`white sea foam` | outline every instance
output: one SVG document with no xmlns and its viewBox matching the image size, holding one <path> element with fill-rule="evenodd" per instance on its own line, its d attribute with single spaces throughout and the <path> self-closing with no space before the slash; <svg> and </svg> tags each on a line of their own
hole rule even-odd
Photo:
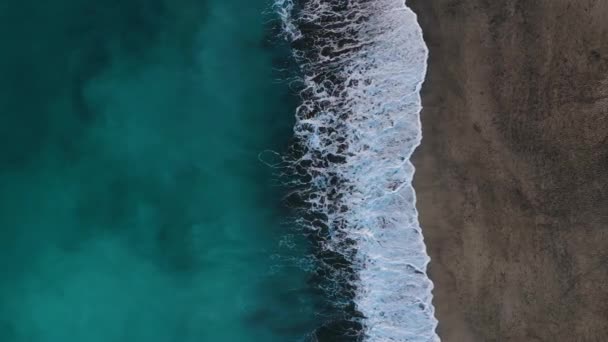
<svg viewBox="0 0 608 342">
<path fill-rule="evenodd" d="M 420 88 L 426 72 L 427 49 L 414 13 L 405 6 L 403 0 L 304 0 L 296 11 L 292 0 L 276 0 L 276 6 L 283 20 L 284 33 L 294 42 L 295 56 L 302 68 L 304 88 L 302 95 L 303 102 L 297 111 L 294 132 L 304 152 L 292 163 L 306 169 L 308 177 L 299 189 L 311 210 L 322 215 L 329 232 L 324 248 L 344 255 L 353 263 L 356 274 L 353 284 L 356 288 L 355 305 L 364 316 L 364 341 L 438 341 L 431 290 L 433 286 L 426 273 L 429 260 L 418 221 L 415 192 L 411 185 L 414 169 L 409 159 L 421 140 L 421 128 L 419 114 L 421 109 Z M 319 229 L 311 224 L 311 229 Z"/>
</svg>

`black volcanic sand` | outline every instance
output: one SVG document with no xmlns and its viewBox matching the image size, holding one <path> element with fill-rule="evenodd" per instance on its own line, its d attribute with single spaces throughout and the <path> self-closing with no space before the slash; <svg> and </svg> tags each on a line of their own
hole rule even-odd
<svg viewBox="0 0 608 342">
<path fill-rule="evenodd" d="M 608 20 L 608 2 L 585 0 L 490 1 L 484 0 L 409 0 L 408 4 L 417 12 L 430 50 L 429 72 L 423 90 L 423 142 L 413 158 L 417 169 L 415 181 L 421 222 L 431 259 L 430 275 L 435 284 L 434 290 L 440 337 L 446 342 L 606 341 L 608 337 L 608 265 L 608 176 Z"/>
</svg>

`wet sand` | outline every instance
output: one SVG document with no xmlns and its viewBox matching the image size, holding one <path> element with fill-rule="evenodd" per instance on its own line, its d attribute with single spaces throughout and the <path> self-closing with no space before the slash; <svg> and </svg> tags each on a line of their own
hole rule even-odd
<svg viewBox="0 0 608 342">
<path fill-rule="evenodd" d="M 589 0 L 518 0 L 408 0 L 408 4 L 418 15 L 430 50 L 429 71 L 423 89 L 423 142 L 413 157 L 417 170 L 414 184 L 417 191 L 421 222 L 432 261 L 429 272 L 435 284 L 434 302 L 439 323 L 438 333 L 445 342 L 608 341 L 608 83 L 608 2 Z"/>
</svg>

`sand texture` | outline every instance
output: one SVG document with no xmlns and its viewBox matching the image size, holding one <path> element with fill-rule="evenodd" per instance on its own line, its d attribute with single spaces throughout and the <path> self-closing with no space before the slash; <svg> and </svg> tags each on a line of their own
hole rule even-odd
<svg viewBox="0 0 608 342">
<path fill-rule="evenodd" d="M 435 284 L 434 298 L 441 339 L 446 342 L 608 341 L 608 129 L 608 1 L 592 0 L 407 0 L 418 15 L 430 50 L 429 71 L 423 89 L 423 142 L 413 157 L 417 170 L 414 185 L 417 191 L 421 222 L 432 261 L 429 272 Z"/>
</svg>

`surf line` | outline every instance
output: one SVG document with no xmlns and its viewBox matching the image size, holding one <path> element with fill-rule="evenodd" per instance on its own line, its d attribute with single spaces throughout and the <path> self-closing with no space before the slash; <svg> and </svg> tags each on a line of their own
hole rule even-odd
<svg viewBox="0 0 608 342">
<path fill-rule="evenodd" d="M 287 164 L 294 178 L 292 195 L 300 205 L 301 223 L 314 237 L 318 264 L 326 280 L 320 282 L 332 302 L 350 316 L 351 325 L 341 323 L 345 333 L 351 333 L 366 341 L 438 341 L 432 296 L 433 285 L 426 273 L 429 260 L 418 220 L 415 191 L 412 186 L 414 170 L 410 157 L 421 141 L 420 112 L 421 108 L 420 89 L 426 73 L 428 51 L 415 15 L 402 0 L 276 0 L 275 7 L 282 20 L 283 33 L 291 42 L 294 57 L 301 71 L 301 103 L 296 111 L 295 142 Z"/>
</svg>

